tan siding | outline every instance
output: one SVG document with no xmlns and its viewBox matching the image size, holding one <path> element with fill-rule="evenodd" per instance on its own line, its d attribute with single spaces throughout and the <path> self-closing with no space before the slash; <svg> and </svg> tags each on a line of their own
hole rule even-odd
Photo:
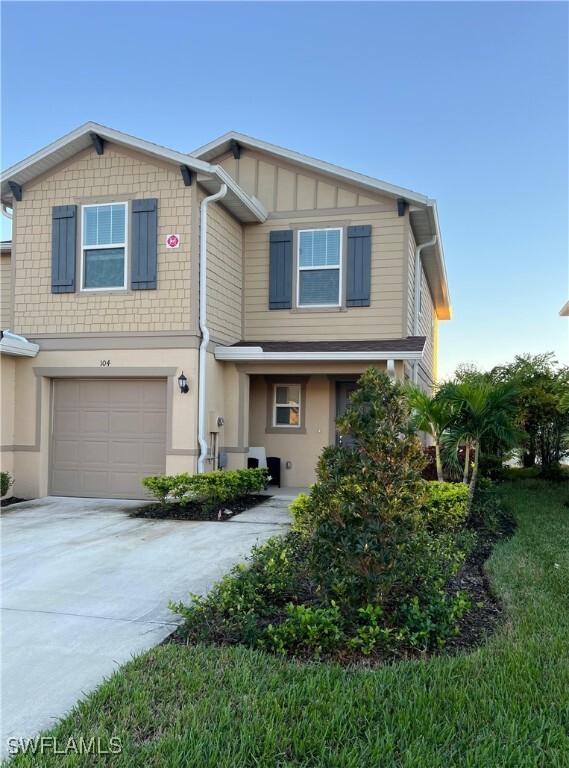
<svg viewBox="0 0 569 768">
<path fill-rule="evenodd" d="M 351 208 L 355 206 L 374 206 L 384 203 L 390 211 L 395 202 L 380 195 L 374 196 L 365 196 L 360 194 L 358 189 L 347 184 L 341 186 L 317 173 L 299 172 L 297 167 L 290 163 L 253 150 L 242 150 L 240 159 L 236 161 L 232 155 L 220 157 L 216 162 L 232 176 L 249 195 L 257 197 L 269 211 L 275 212 L 321 210 L 333 208 Z"/>
<path fill-rule="evenodd" d="M 17 203 L 14 232 L 16 268 L 14 332 L 32 336 L 37 333 L 90 333 L 145 331 L 180 331 L 189 327 L 189 279 L 190 215 L 191 189 L 183 186 L 178 169 L 148 163 L 143 156 L 106 144 L 104 155 L 98 156 L 93 149 L 84 151 L 52 173 L 25 187 L 22 201 Z M 121 199 L 158 197 L 158 289 L 118 292 L 51 294 L 51 206 L 72 204 L 89 199 L 94 202 L 101 196 Z M 181 248 L 166 250 L 166 235 L 173 232 L 181 234 Z"/>
<path fill-rule="evenodd" d="M 11 264 L 11 259 L 10 255 L 2 254 L 0 266 L 0 323 L 1 329 L 5 330 L 10 329 L 11 321 L 11 301 L 12 287 Z"/>
<path fill-rule="evenodd" d="M 409 227 L 408 258 L 408 278 L 407 293 L 408 297 L 407 306 L 407 335 L 413 335 L 413 317 L 415 301 L 414 290 L 415 292 L 415 258 L 416 242 L 411 227 Z"/>
<path fill-rule="evenodd" d="M 245 231 L 245 340 L 283 340 L 367 339 L 400 338 L 402 325 L 404 270 L 404 219 L 398 216 L 394 203 L 393 210 L 376 212 L 322 217 L 316 211 L 312 217 L 291 217 L 281 221 L 268 221 L 261 225 L 247 225 Z M 339 222 L 345 225 L 372 224 L 371 307 L 321 311 L 284 310 L 268 311 L 269 260 L 269 231 L 300 225 L 328 224 L 333 226 Z"/>
<path fill-rule="evenodd" d="M 207 287 L 208 307 L 208 324 L 211 335 L 219 340 L 233 343 L 241 339 L 242 331 L 242 255 L 243 241 L 241 224 L 230 215 L 220 204 L 215 203 L 208 208 L 208 283 Z"/>
<path fill-rule="evenodd" d="M 421 307 L 421 312 L 419 320 L 419 334 L 426 336 L 425 349 L 423 359 L 419 366 L 419 375 L 424 385 L 428 390 L 432 390 L 434 384 L 435 372 L 435 350 L 434 327 L 434 306 L 425 276 L 423 271 L 421 271 L 422 282 L 421 285 L 422 296 Z"/>
</svg>

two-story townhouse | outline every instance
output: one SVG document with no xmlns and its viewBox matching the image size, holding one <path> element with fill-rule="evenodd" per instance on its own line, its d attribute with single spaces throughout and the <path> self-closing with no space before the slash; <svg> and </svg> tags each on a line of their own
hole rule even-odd
<svg viewBox="0 0 569 768">
<path fill-rule="evenodd" d="M 450 318 L 450 305 L 435 201 L 418 194 L 233 132 L 190 154 L 180 154 L 90 122 L 2 174 L 2 204 L 13 210 L 10 289 L 3 292 L 3 327 L 24 339 L 2 338 L 2 464 L 14 477 L 17 496 L 70 495 L 118 498 L 142 497 L 140 481 L 147 474 L 245 467 L 252 447 L 281 460 L 283 486 L 305 486 L 314 480 L 314 465 L 321 448 L 340 439 L 334 423 L 359 375 L 370 364 L 431 389 L 436 376 L 437 321 Z"/>
</svg>

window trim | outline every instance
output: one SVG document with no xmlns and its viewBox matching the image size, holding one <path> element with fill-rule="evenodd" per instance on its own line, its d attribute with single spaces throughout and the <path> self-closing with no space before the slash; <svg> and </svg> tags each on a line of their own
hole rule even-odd
<svg viewBox="0 0 569 768">
<path fill-rule="evenodd" d="M 301 428 L 302 420 L 302 387 L 301 383 L 285 382 L 280 383 L 276 382 L 272 386 L 272 427 L 280 429 L 292 429 L 296 430 Z M 290 401 L 286 405 L 285 403 L 279 404 L 276 402 L 277 390 L 278 387 L 286 387 L 287 391 L 291 387 L 298 387 L 298 402 L 290 406 Z M 278 408 L 298 408 L 298 424 L 284 424 L 278 423 L 276 417 Z"/>
<path fill-rule="evenodd" d="M 90 292 L 123 291 L 128 289 L 128 280 L 129 260 L 128 256 L 129 240 L 129 211 L 130 209 L 128 200 L 114 200 L 106 202 L 80 204 L 80 211 L 81 220 L 80 229 L 80 284 L 79 288 L 80 292 Z M 84 227 L 85 218 L 84 213 L 85 209 L 111 205 L 122 205 L 125 212 L 125 239 L 124 243 L 110 244 L 91 246 L 84 246 Z M 84 286 L 85 272 L 85 251 L 110 249 L 113 248 L 124 248 L 124 280 L 122 286 L 88 287 Z"/>
<path fill-rule="evenodd" d="M 332 226 L 330 227 L 319 227 L 299 229 L 296 232 L 296 303 L 295 307 L 300 310 L 310 309 L 339 308 L 343 307 L 343 257 L 345 228 L 342 226 Z M 339 251 L 339 261 L 338 265 L 311 267 L 300 267 L 300 237 L 302 233 L 307 232 L 335 231 L 340 232 Z M 300 271 L 314 271 L 316 270 L 339 270 L 338 300 L 336 303 L 318 304 L 300 304 Z"/>
</svg>

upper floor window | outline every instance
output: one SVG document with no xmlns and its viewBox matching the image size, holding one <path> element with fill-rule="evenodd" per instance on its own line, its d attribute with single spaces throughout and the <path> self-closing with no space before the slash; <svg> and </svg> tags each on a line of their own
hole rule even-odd
<svg viewBox="0 0 569 768">
<path fill-rule="evenodd" d="M 316 307 L 337 306 L 341 305 L 341 293 L 342 229 L 338 228 L 325 229 L 303 230 L 298 231 L 298 257 L 297 306 Z"/>
<path fill-rule="evenodd" d="M 81 264 L 82 277 L 80 286 L 85 290 L 125 289 L 127 276 L 126 271 L 127 235 L 127 203 L 114 203 L 98 205 L 86 205 L 82 207 Z"/>
</svg>

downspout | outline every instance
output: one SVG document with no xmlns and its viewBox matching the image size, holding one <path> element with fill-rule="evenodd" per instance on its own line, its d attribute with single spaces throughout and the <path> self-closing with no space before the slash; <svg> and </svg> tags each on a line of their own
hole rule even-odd
<svg viewBox="0 0 569 768">
<path fill-rule="evenodd" d="M 198 387 L 198 439 L 200 450 L 198 461 L 198 473 L 203 473 L 205 469 L 205 464 L 208 448 L 205 438 L 205 403 L 206 381 L 206 360 L 207 348 L 210 337 L 207 321 L 206 289 L 207 285 L 207 209 L 209 204 L 223 198 L 227 192 L 227 185 L 222 183 L 219 192 L 203 199 L 200 205 L 200 245 L 199 290 L 199 324 L 202 337 L 199 352 Z"/>
<path fill-rule="evenodd" d="M 431 240 L 416 247 L 415 256 L 415 280 L 414 303 L 413 326 L 413 336 L 419 336 L 419 314 L 421 283 L 421 251 L 425 248 L 434 245 L 437 241 L 436 234 Z M 418 374 L 419 360 L 415 360 L 413 366 L 413 382 L 416 386 L 418 379 Z"/>
</svg>

